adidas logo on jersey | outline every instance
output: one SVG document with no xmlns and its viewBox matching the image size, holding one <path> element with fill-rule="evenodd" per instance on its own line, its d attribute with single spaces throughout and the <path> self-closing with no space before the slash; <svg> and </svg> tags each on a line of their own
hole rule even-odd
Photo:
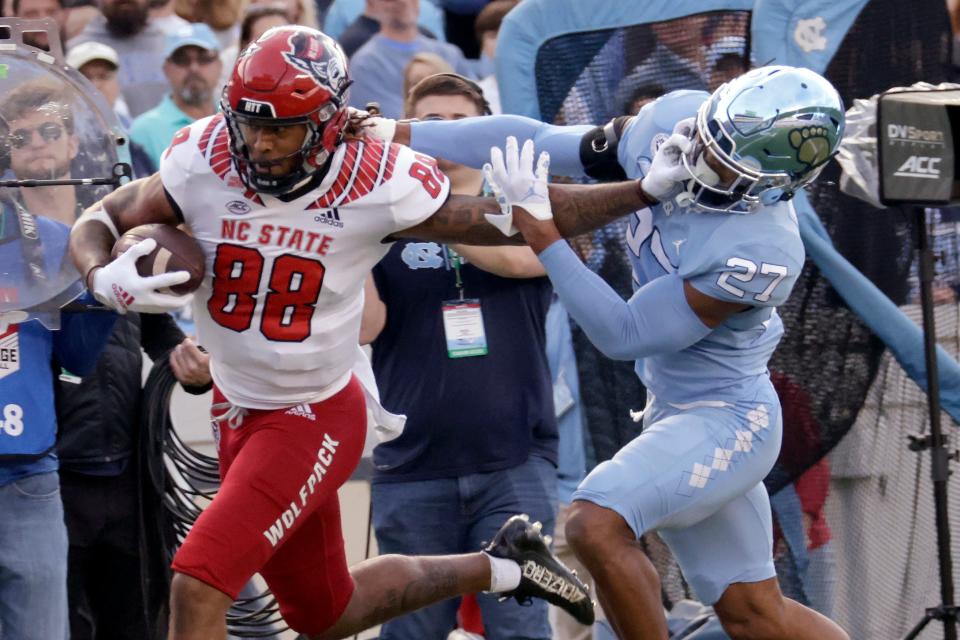
<svg viewBox="0 0 960 640">
<path fill-rule="evenodd" d="M 287 410 L 285 414 L 299 417 L 307 419 L 311 421 L 315 421 L 316 417 L 309 404 L 300 404 L 302 405 L 297 405 Z"/>
<path fill-rule="evenodd" d="M 337 228 L 343 228 L 343 223 L 340 218 L 338 208 L 334 207 L 314 217 L 314 221 L 336 227 Z"/>
</svg>

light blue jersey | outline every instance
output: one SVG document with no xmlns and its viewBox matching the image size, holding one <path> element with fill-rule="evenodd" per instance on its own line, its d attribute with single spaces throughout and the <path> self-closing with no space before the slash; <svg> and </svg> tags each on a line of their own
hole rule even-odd
<svg viewBox="0 0 960 640">
<path fill-rule="evenodd" d="M 769 385 L 766 365 L 784 330 L 774 307 L 785 302 L 802 268 L 804 252 L 795 215 L 789 203 L 780 203 L 746 214 L 708 212 L 694 207 L 683 209 L 669 201 L 633 214 L 626 233 L 636 290 L 668 274 L 687 281 L 701 293 L 714 298 L 751 305 L 752 309 L 736 314 L 692 344 L 683 344 L 675 350 L 637 358 L 636 371 L 647 387 L 661 400 L 680 403 L 708 399 L 735 399 L 753 396 L 759 386 Z M 518 116 L 492 116 L 448 122 L 415 122 L 411 129 L 411 145 L 414 149 L 477 168 L 489 159 L 489 147 L 502 144 L 507 135 L 533 139 L 538 149 L 550 152 L 552 173 L 574 176 L 585 175 L 580 152 L 581 139 L 592 129 L 588 126 L 555 126 Z M 623 129 L 618 147 L 618 161 L 629 178 L 642 179 L 660 145 L 672 134 L 676 123 L 694 117 L 700 105 L 709 97 L 704 91 L 674 91 L 645 106 Z M 576 291 L 568 286 L 570 296 L 580 300 L 583 314 L 578 314 L 577 300 L 563 300 L 571 314 L 583 327 L 595 345 L 609 355 L 622 345 L 608 345 L 589 324 L 600 316 L 595 290 Z M 612 340 L 629 340 L 628 332 L 612 332 Z M 598 301 L 613 309 L 617 299 Z"/>
<path fill-rule="evenodd" d="M 767 363 L 783 333 L 783 325 L 775 308 L 786 300 L 804 264 L 804 251 L 795 214 L 787 202 L 763 208 L 752 214 L 717 213 L 676 207 L 671 201 L 637 212 L 632 216 L 626 236 L 636 289 L 668 273 L 676 273 L 706 296 L 754 306 L 731 317 L 699 342 L 677 353 L 651 356 L 637 360 L 636 371 L 647 387 L 661 400 L 680 403 L 706 399 L 726 399 L 742 397 L 767 375 Z M 674 123 L 694 115 L 708 94 L 696 91 L 675 91 L 645 106 L 623 131 L 618 151 L 619 161 L 629 178 L 641 179 L 659 145 L 672 133 Z"/>
<path fill-rule="evenodd" d="M 655 529 L 667 543 L 702 602 L 714 604 L 732 583 L 764 581 L 773 577 L 771 513 L 763 479 L 776 461 L 783 433 L 780 404 L 767 372 L 767 364 L 784 330 L 775 308 L 786 300 L 803 266 L 804 252 L 795 215 L 788 202 L 767 206 L 749 214 L 719 213 L 680 207 L 670 200 L 633 214 L 626 233 L 636 291 L 628 302 L 581 262 L 564 241 L 556 242 L 538 254 L 562 302 L 596 347 L 611 358 L 636 360 L 636 371 L 650 392 L 643 414 L 644 432 L 587 475 L 573 496 L 617 512 L 638 536 Z M 491 146 L 501 146 L 507 135 L 534 139 L 537 149 L 550 152 L 552 172 L 575 176 L 584 175 L 579 145 L 591 127 L 552 126 L 515 115 L 413 124 L 410 138 L 415 149 L 475 167 L 483 163 Z M 642 179 L 657 150 L 679 122 L 695 116 L 707 93 L 677 90 L 644 107 L 621 132 L 617 158 L 629 178 Z M 708 327 L 687 302 L 686 285 L 711 298 L 749 305 L 714 328 Z"/>
</svg>

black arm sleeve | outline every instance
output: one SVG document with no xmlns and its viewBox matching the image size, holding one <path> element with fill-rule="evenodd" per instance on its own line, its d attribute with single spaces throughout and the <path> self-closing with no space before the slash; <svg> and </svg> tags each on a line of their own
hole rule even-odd
<svg viewBox="0 0 960 640">
<path fill-rule="evenodd" d="M 605 125 L 594 128 L 582 137 L 580 148 L 580 158 L 586 175 L 601 181 L 619 181 L 626 180 L 627 176 L 619 162 L 617 151 L 620 136 L 631 116 L 621 116 L 615 118 Z"/>
<path fill-rule="evenodd" d="M 161 358 L 186 339 L 185 335 L 171 315 L 167 313 L 155 314 L 141 313 L 141 345 L 150 358 L 154 360 Z M 201 395 L 212 387 L 212 383 L 200 386 L 193 386 L 181 385 L 187 393 L 194 395 Z"/>
<path fill-rule="evenodd" d="M 183 341 L 186 336 L 169 313 L 154 314 L 150 313 L 141 313 L 141 345 L 149 357 L 153 360 L 159 359 Z"/>
</svg>

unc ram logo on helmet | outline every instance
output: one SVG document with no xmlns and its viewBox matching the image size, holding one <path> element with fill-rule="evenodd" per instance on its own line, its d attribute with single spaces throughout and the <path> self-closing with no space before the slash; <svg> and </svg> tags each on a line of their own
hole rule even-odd
<svg viewBox="0 0 960 640">
<path fill-rule="evenodd" d="M 698 144 L 684 160 L 691 174 L 690 203 L 705 209 L 743 213 L 754 211 L 760 206 L 790 199 L 794 193 L 814 180 L 826 163 L 836 152 L 843 134 L 845 116 L 842 101 L 830 82 L 809 69 L 769 65 L 744 74 L 717 89 L 698 111 L 696 122 Z M 706 149 L 734 178 L 731 183 L 717 184 L 716 174 L 708 172 L 714 179 L 705 179 L 697 164 Z"/>
</svg>

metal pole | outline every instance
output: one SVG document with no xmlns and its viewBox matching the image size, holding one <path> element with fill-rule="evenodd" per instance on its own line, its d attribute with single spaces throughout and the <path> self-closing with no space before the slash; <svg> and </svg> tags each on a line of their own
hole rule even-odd
<svg viewBox="0 0 960 640">
<path fill-rule="evenodd" d="M 941 414 L 939 380 L 936 351 L 936 336 L 932 290 L 934 271 L 934 256 L 930 248 L 926 220 L 926 210 L 922 207 L 915 207 L 920 286 L 929 415 L 931 429 L 930 444 L 932 460 L 932 479 L 934 487 L 934 500 L 937 534 L 937 541 L 940 576 L 941 608 L 945 640 L 957 640 L 956 611 L 954 604 L 954 589 L 951 553 L 951 535 L 949 525 L 947 490 L 949 454 L 941 428 Z"/>
</svg>

